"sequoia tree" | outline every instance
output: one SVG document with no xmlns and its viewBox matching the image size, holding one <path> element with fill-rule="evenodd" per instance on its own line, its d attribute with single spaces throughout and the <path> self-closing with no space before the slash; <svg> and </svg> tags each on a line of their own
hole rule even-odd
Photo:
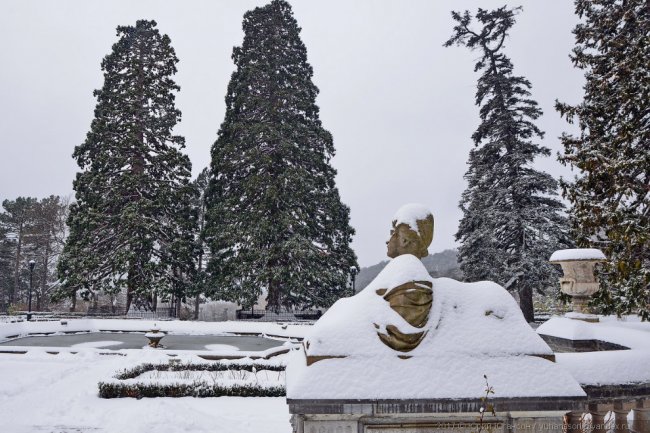
<svg viewBox="0 0 650 433">
<path fill-rule="evenodd" d="M 534 141 L 543 138 L 543 132 L 533 123 L 543 113 L 530 94 L 531 84 L 526 78 L 514 75 L 512 61 L 503 53 L 509 29 L 515 24 L 515 14 L 519 9 L 509 9 L 504 6 L 493 11 L 479 9 L 475 17 L 478 28 L 472 28 L 472 17 L 468 11 L 451 13 L 456 23 L 452 36 L 444 46 L 463 45 L 479 54 L 474 71 L 480 71 L 475 102 L 478 107 L 481 123 L 472 136 L 475 148 L 470 151 L 466 178 L 468 185 L 462 196 L 460 207 L 463 212 L 456 238 L 460 242 L 459 257 L 464 275 L 470 281 L 491 280 L 503 285 L 509 290 L 518 292 L 522 311 L 529 322 L 534 319 L 533 302 L 533 290 L 542 291 L 557 284 L 557 271 L 548 262 L 551 253 L 570 244 L 567 234 L 568 226 L 562 204 L 557 198 L 557 183 L 549 174 L 535 169 L 532 165 L 535 158 L 550 155 L 550 150 Z"/>
<path fill-rule="evenodd" d="M 575 27 L 576 46 L 571 57 L 575 66 L 585 71 L 584 100 L 576 106 L 558 103 L 556 108 L 569 123 L 578 122 L 579 134 L 563 134 L 564 154 L 559 156 L 560 161 L 578 169 L 578 175 L 574 180 L 561 182 L 564 194 L 570 201 L 572 228 L 579 246 L 600 248 L 609 260 L 599 270 L 601 289 L 595 296 L 596 304 L 606 313 L 614 312 L 620 314 L 635 313 L 650 321 L 650 7 L 647 0 L 575 0 L 576 13 L 583 21 Z"/>
<path fill-rule="evenodd" d="M 307 51 L 299 35 L 300 31 L 289 4 L 282 0 L 275 0 L 245 14 L 243 23 L 244 37 L 242 46 L 234 49 L 232 57 L 236 66 L 228 87 L 226 98 L 226 114 L 211 153 L 211 179 L 206 197 L 207 213 L 205 236 L 211 250 L 209 269 L 218 296 L 252 306 L 264 289 L 268 290 L 268 308 L 278 309 L 282 306 L 328 306 L 341 296 L 349 294 L 350 269 L 357 266 L 355 255 L 349 246 L 354 230 L 349 226 L 349 208 L 342 204 L 335 183 L 335 171 L 330 164 L 334 151 L 332 135 L 321 125 L 316 98 L 318 90 L 312 81 L 313 70 L 307 60 Z"/>
<path fill-rule="evenodd" d="M 76 147 L 73 156 L 81 169 L 73 183 L 77 201 L 71 205 L 68 223 L 70 232 L 58 268 L 63 285 L 60 293 L 71 295 L 78 291 L 96 293 L 101 290 L 113 294 L 127 287 L 127 311 L 134 296 L 148 298 L 156 291 L 176 294 L 192 266 L 192 260 L 187 258 L 187 249 L 178 245 L 179 240 L 186 239 L 189 203 L 192 193 L 190 181 L 190 160 L 180 151 L 184 146 L 184 138 L 174 134 L 173 129 L 182 116 L 175 106 L 175 94 L 179 89 L 172 78 L 176 71 L 177 58 L 168 36 L 159 34 L 155 21 L 138 20 L 135 26 L 121 26 L 117 28 L 118 40 L 103 61 L 104 85 L 93 93 L 97 99 L 95 115 L 84 143 Z"/>
</svg>

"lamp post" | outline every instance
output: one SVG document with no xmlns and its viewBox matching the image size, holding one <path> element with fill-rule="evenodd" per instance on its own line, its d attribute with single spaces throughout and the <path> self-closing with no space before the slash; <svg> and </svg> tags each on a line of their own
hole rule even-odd
<svg viewBox="0 0 650 433">
<path fill-rule="evenodd" d="M 35 260 L 31 260 L 27 263 L 29 264 L 30 276 L 29 296 L 28 297 L 28 308 L 27 321 L 31 320 L 32 299 L 33 277 L 33 272 L 35 265 Z"/>
</svg>

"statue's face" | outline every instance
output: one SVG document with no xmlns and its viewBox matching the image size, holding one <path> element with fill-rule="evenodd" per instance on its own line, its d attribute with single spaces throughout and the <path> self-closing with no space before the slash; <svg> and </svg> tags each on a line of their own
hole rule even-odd
<svg viewBox="0 0 650 433">
<path fill-rule="evenodd" d="M 387 243 L 387 254 L 389 258 L 394 258 L 404 254 L 411 254 L 418 257 L 419 247 L 418 235 L 405 224 L 401 224 L 391 230 L 391 236 Z"/>
</svg>

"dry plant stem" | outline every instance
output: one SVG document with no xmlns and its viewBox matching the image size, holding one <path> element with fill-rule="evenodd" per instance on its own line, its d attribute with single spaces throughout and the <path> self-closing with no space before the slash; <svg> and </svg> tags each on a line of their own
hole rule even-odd
<svg viewBox="0 0 650 433">
<path fill-rule="evenodd" d="M 493 416 L 497 416 L 496 415 L 493 405 L 490 403 L 488 403 L 490 394 L 494 394 L 494 389 L 490 386 L 486 375 L 484 375 L 485 383 L 485 396 L 481 397 L 481 401 L 483 404 L 479 410 L 480 415 L 478 419 L 479 427 L 477 433 L 482 433 L 484 424 L 484 417 L 486 411 L 490 412 Z"/>
</svg>

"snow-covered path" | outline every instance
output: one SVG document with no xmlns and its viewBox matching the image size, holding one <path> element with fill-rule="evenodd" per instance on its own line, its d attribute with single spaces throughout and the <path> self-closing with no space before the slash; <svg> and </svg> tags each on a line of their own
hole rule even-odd
<svg viewBox="0 0 650 433">
<path fill-rule="evenodd" d="M 287 433 L 291 431 L 287 406 L 284 398 L 248 398 L 226 397 L 201 399 L 197 398 L 113 399 L 100 399 L 97 395 L 97 383 L 110 377 L 117 371 L 129 366 L 154 359 L 143 359 L 141 350 L 124 356 L 101 355 L 91 350 L 70 354 L 50 355 L 38 350 L 30 350 L 26 355 L 0 354 L 0 419 L 2 423 L 2 431 L 16 433 L 49 432 L 54 433 L 91 432 L 138 433 L 215 432 Z"/>
</svg>

